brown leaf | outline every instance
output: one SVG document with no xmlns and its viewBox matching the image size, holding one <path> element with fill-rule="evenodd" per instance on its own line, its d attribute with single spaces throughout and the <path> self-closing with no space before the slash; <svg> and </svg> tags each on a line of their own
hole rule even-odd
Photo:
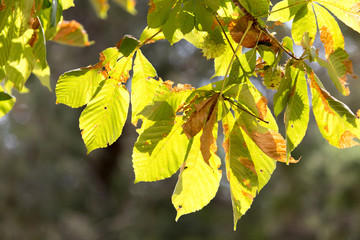
<svg viewBox="0 0 360 240">
<path fill-rule="evenodd" d="M 189 139 L 193 137 L 203 129 L 203 128 L 206 123 L 210 118 L 212 113 L 213 112 L 219 97 L 219 93 L 215 94 L 211 97 L 201 102 L 202 103 L 195 104 L 195 110 L 190 116 L 188 120 L 182 125 L 183 129 L 184 132 Z"/>
<path fill-rule="evenodd" d="M 202 136 L 201 134 L 200 142 L 201 144 L 200 149 L 203 156 L 204 161 L 208 164 L 209 164 L 209 160 L 211 156 L 211 152 L 215 153 L 217 149 L 216 142 L 213 135 L 213 129 L 215 122 L 216 124 L 217 116 L 217 110 L 215 107 L 214 110 L 210 113 L 209 111 L 210 116 L 204 126 Z"/>
<path fill-rule="evenodd" d="M 0 5 L 0 11 L 2 11 L 6 9 L 6 7 L 7 7 L 5 2 L 3 1 L 5 0 L 1 0 Z"/>
<path fill-rule="evenodd" d="M 252 48 L 254 47 L 259 43 L 266 43 L 270 44 L 274 51 L 277 53 L 278 49 L 277 45 L 273 42 L 271 38 L 257 28 L 255 24 L 253 24 L 248 31 L 241 44 L 243 46 L 248 48 Z M 253 16 L 245 15 L 240 18 L 235 20 L 231 20 L 228 25 L 228 28 L 232 37 L 235 42 L 240 43 L 241 40 L 247 28 L 250 21 L 254 21 L 254 20 Z"/>
<path fill-rule="evenodd" d="M 255 131 L 251 133 L 252 138 L 259 148 L 268 156 L 278 161 L 283 162 L 287 162 L 286 147 L 286 143 L 281 134 L 270 129 L 268 129 L 268 131 L 264 133 L 257 132 Z M 299 161 L 294 159 L 290 156 L 289 163 L 295 163 Z"/>
</svg>

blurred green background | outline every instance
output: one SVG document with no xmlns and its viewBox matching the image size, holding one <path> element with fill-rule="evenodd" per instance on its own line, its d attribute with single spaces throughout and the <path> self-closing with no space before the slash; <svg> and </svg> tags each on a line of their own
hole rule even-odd
<svg viewBox="0 0 360 240">
<path fill-rule="evenodd" d="M 41 85 L 37 79 L 31 77 L 27 83 L 30 93 L 17 96 L 17 102 L 13 110 L 0 121 L 0 239 L 9 240 L 56 240 L 64 239 L 68 240 L 165 239 L 180 239 L 185 240 L 210 239 L 360 239 L 360 147 L 340 151 L 330 146 L 321 136 L 312 115 L 308 132 L 303 142 L 294 153 L 295 158 L 302 157 L 298 164 L 288 166 L 279 163 L 270 181 L 255 200 L 252 207 L 239 222 L 237 231 L 233 232 L 232 213 L 228 183 L 223 179 L 216 198 L 201 211 L 182 217 L 175 223 L 176 212 L 171 203 L 171 195 L 177 179 L 177 174 L 170 179 L 154 183 L 134 183 L 134 174 L 131 161 L 132 147 L 137 135 L 133 126 L 128 122 L 119 140 L 107 149 L 96 150 L 88 156 L 77 125 L 81 110 L 55 104 L 55 94 Z M 60 74 L 72 69 L 96 63 L 100 51 L 115 44 L 125 34 L 131 34 L 138 38 L 146 23 L 147 2 L 138 1 L 138 14 L 134 17 L 112 3 L 107 21 L 98 19 L 88 1 L 75 1 L 76 7 L 63 12 L 66 20 L 75 19 L 84 25 L 95 44 L 86 48 L 74 48 L 49 42 L 47 46 L 49 64 L 51 68 L 51 85 L 53 90 Z M 171 46 L 164 41 L 143 48 L 144 53 L 156 68 L 160 77 L 165 80 L 170 79 L 176 83 L 189 83 L 197 87 L 208 83 L 213 73 L 213 63 L 204 59 L 200 51 L 183 42 Z M 355 73 L 359 75 L 360 55 L 355 53 L 360 52 L 359 34 L 341 24 L 345 36 L 347 49 L 353 61 Z M 352 79 L 349 84 L 353 94 L 345 98 L 336 93 L 331 83 L 326 86 L 333 95 L 346 103 L 355 113 L 360 106 L 360 79 Z M 276 29 L 279 37 L 289 34 L 289 30 L 283 27 Z M 327 73 L 320 70 L 318 74 L 324 82 L 330 82 Z M 264 94 L 270 98 L 273 92 L 260 87 Z M 219 155 L 223 157 L 223 151 L 219 149 Z M 278 120 L 282 125 L 282 115 Z"/>
</svg>

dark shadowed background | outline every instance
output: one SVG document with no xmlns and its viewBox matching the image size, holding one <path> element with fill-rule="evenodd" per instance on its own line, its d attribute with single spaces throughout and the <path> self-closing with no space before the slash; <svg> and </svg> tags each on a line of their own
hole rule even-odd
<svg viewBox="0 0 360 240">
<path fill-rule="evenodd" d="M 87 156 L 78 126 L 78 120 L 81 110 L 55 104 L 55 94 L 41 85 L 37 79 L 31 77 L 27 83 L 30 93 L 17 96 L 17 102 L 10 114 L 0 120 L 0 239 L 9 240 L 91 240 L 142 239 L 146 240 L 167 239 L 193 240 L 200 239 L 307 239 L 360 239 L 360 147 L 344 150 L 339 150 L 331 146 L 322 138 L 312 115 L 308 132 L 304 140 L 294 153 L 295 158 L 303 157 L 298 164 L 289 166 L 278 163 L 272 178 L 255 200 L 251 208 L 239 222 L 237 231 L 233 232 L 232 211 L 228 184 L 224 179 L 215 199 L 201 211 L 182 217 L 175 223 L 176 212 L 171 203 L 171 195 L 177 179 L 177 173 L 170 179 L 154 183 L 134 183 L 134 174 L 131 161 L 132 148 L 137 136 L 134 128 L 128 121 L 119 140 L 107 149 L 96 150 Z M 47 46 L 49 64 L 51 68 L 51 86 L 53 90 L 60 74 L 72 69 L 97 63 L 100 51 L 112 46 L 124 35 L 129 34 L 139 37 L 146 24 L 146 12 L 148 7 L 145 1 L 138 1 L 138 15 L 132 16 L 112 3 L 107 21 L 98 19 L 88 1 L 75 1 L 76 7 L 64 12 L 64 19 L 69 20 L 74 19 L 82 23 L 95 44 L 86 48 L 75 48 L 49 42 Z M 170 79 L 176 83 L 189 83 L 197 87 L 207 84 L 213 73 L 213 64 L 202 57 L 201 52 L 183 41 L 171 47 L 165 40 L 143 48 L 143 52 L 156 68 L 160 77 L 165 80 Z M 319 76 L 333 95 L 348 104 L 355 113 L 360 106 L 360 79 L 350 79 L 351 96 L 345 98 L 336 92 L 326 72 L 319 71 Z M 346 47 L 353 61 L 355 73 L 360 76 L 359 34 L 341 24 L 346 40 Z M 289 35 L 289 30 L 280 26 L 277 36 Z M 266 96 L 271 96 L 273 91 L 260 88 Z M 219 149 L 219 155 L 223 158 L 223 151 Z M 278 120 L 282 125 L 282 115 Z"/>
</svg>

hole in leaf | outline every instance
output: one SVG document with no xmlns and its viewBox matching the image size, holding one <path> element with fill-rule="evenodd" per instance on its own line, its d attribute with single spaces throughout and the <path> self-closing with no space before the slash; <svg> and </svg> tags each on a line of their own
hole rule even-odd
<svg viewBox="0 0 360 240">
<path fill-rule="evenodd" d="M 292 126 L 291 124 L 291 128 L 294 128 L 293 124 Z"/>
<path fill-rule="evenodd" d="M 104 107 L 105 111 L 107 108 L 108 107 Z"/>
</svg>

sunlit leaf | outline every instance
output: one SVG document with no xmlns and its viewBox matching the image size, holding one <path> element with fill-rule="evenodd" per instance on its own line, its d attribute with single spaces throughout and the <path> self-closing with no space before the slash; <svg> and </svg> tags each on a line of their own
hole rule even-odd
<svg viewBox="0 0 360 240">
<path fill-rule="evenodd" d="M 306 4 L 307 4 L 308 0 L 283 0 L 275 5 L 271 10 L 271 12 L 267 20 L 270 21 L 274 21 L 287 22 L 293 19 L 299 10 Z"/>
<path fill-rule="evenodd" d="M 156 90 L 161 82 L 154 79 L 153 78 L 157 76 L 156 70 L 154 68 L 151 64 L 142 53 L 140 50 L 137 50 L 134 62 L 133 73 L 131 93 L 132 99 L 131 98 L 132 108 L 132 122 L 135 126 L 140 117 L 139 114 L 145 107 L 151 103 L 154 97 Z"/>
<path fill-rule="evenodd" d="M 328 58 L 328 62 L 318 57 L 315 58 L 319 65 L 327 69 L 329 75 L 336 87 L 342 94 L 346 96 L 350 94 L 350 90 L 347 86 L 347 75 L 352 75 L 353 71 L 352 62 L 348 59 L 349 55 L 342 49 L 338 48 L 335 52 L 331 53 Z"/>
<path fill-rule="evenodd" d="M 324 138 L 332 145 L 339 148 L 346 148 L 358 145 L 360 143 L 354 140 L 360 140 L 360 122 L 358 117 L 352 113 L 350 109 L 344 104 L 333 97 L 326 91 L 313 71 L 307 70 L 309 75 L 310 86 L 312 94 L 312 102 L 314 115 L 320 131 Z"/>
<path fill-rule="evenodd" d="M 185 161 L 180 170 L 179 178 L 172 197 L 172 202 L 177 211 L 176 221 L 182 215 L 197 211 L 201 209 L 209 203 L 214 198 L 219 187 L 220 180 L 222 175 L 220 170 L 218 170 L 221 163 L 220 159 L 213 150 L 207 164 L 199 150 L 201 145 L 200 134 L 190 140 L 189 146 L 186 154 Z M 217 128 L 216 126 L 212 132 L 217 133 Z"/>
<path fill-rule="evenodd" d="M 121 55 L 116 48 L 109 48 L 100 53 L 99 62 L 95 65 L 70 71 L 65 73 L 59 77 L 59 79 L 55 89 L 57 98 L 57 103 L 62 103 L 74 108 L 82 106 L 90 101 L 94 94 L 97 89 L 100 82 L 108 77 L 109 73 L 114 67 Z"/>
<path fill-rule="evenodd" d="M 252 0 L 239 0 L 240 4 L 246 8 L 249 13 L 256 17 L 259 16 L 266 16 L 269 10 L 269 1 L 267 0 L 260 0 L 256 1 Z"/>
<path fill-rule="evenodd" d="M 67 45 L 82 47 L 86 46 L 90 46 L 93 42 L 94 41 L 89 42 L 87 33 L 86 32 L 81 24 L 74 20 L 68 21 L 64 21 L 64 20 L 59 22 L 58 27 L 59 28 L 56 34 L 52 39 L 52 41 Z"/>
<path fill-rule="evenodd" d="M 286 80 L 291 81 L 285 114 L 284 119 L 285 123 L 286 137 L 286 141 L 287 157 L 290 157 L 290 152 L 298 146 L 304 137 L 307 130 L 309 119 L 309 111 L 310 111 L 305 73 L 303 68 L 300 64 L 300 66 L 289 66 L 288 69 L 291 80 L 288 77 Z"/>
<path fill-rule="evenodd" d="M 313 4 L 314 9 L 317 17 L 318 26 L 320 31 L 320 38 L 323 43 L 324 43 L 325 49 L 325 55 L 327 59 L 331 53 L 332 53 L 339 48 L 345 49 L 344 48 L 344 38 L 338 25 L 336 21 L 327 10 L 320 6 L 316 4 Z"/>
<path fill-rule="evenodd" d="M 322 5 L 332 12 L 335 16 L 347 25 L 356 31 L 360 33 L 360 4 L 358 0 L 348 0 L 344 1 L 330 0 L 317 0 L 315 1 L 319 3 Z"/>
<path fill-rule="evenodd" d="M 139 136 L 134 146 L 133 155 L 133 165 L 135 173 L 135 182 L 144 181 L 155 181 L 170 177 L 178 170 L 184 161 L 188 146 L 189 141 L 185 134 L 182 134 L 183 117 L 175 114 L 180 105 L 184 103 L 192 91 L 183 91 L 178 93 L 172 92 L 165 87 L 158 91 L 158 98 L 153 101 L 152 104 L 147 106 L 141 113 L 145 118 L 138 132 Z"/>
<path fill-rule="evenodd" d="M 39 64 L 35 64 L 35 66 L 32 73 L 40 80 L 41 84 L 49 89 L 49 91 L 51 91 L 50 82 L 50 68 L 48 66 L 44 69 L 43 70 Z"/>
<path fill-rule="evenodd" d="M 124 85 L 116 78 L 109 78 L 104 81 L 95 97 L 87 104 L 87 106 L 82 113 L 79 120 L 82 136 L 88 151 L 88 153 L 95 149 L 107 147 L 116 141 L 120 136 L 127 117 L 129 105 L 129 94 Z"/>
<path fill-rule="evenodd" d="M 301 45 L 301 41 L 305 32 L 308 32 L 311 40 L 311 44 L 314 42 L 317 31 L 316 21 L 315 14 L 313 10 L 311 2 L 301 8 L 295 16 L 292 26 L 292 37 L 296 45 Z"/>
</svg>

